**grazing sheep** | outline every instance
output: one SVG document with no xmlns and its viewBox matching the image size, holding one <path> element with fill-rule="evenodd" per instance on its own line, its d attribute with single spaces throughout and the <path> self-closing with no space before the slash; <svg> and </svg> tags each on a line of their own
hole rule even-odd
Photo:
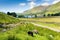
<svg viewBox="0 0 60 40">
<path fill-rule="evenodd" d="M 37 30 L 33 30 L 34 33 L 37 34 L 38 34 L 38 31 Z"/>
<path fill-rule="evenodd" d="M 33 32 L 32 31 L 28 31 L 28 35 L 31 35 L 33 38 Z"/>
</svg>

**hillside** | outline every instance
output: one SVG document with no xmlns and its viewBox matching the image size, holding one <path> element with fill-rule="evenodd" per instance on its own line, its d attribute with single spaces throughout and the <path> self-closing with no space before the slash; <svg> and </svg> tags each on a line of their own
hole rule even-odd
<svg viewBox="0 0 60 40">
<path fill-rule="evenodd" d="M 39 6 L 32 8 L 34 9 L 27 10 L 23 13 L 25 14 L 41 14 L 42 12 L 46 14 L 52 14 L 59 13 L 60 11 L 60 2 L 57 3 L 52 5 L 46 6 Z"/>
<path fill-rule="evenodd" d="M 23 13 L 27 14 L 34 14 L 42 12 L 47 8 L 49 7 L 47 6 L 38 6 L 36 7 L 32 8 L 34 9 L 27 10 Z"/>
<path fill-rule="evenodd" d="M 47 9 L 45 13 L 47 14 L 51 14 L 58 13 L 60 12 L 60 2 L 59 2 L 56 4 L 52 5 Z"/>
<path fill-rule="evenodd" d="M 15 18 L 11 16 L 4 14 L 6 13 L 0 12 L 0 23 L 13 23 L 18 22 L 18 19 Z"/>
</svg>

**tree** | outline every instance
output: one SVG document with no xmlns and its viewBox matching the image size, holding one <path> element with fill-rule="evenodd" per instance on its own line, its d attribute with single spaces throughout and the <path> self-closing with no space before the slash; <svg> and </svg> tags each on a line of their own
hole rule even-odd
<svg viewBox="0 0 60 40">
<path fill-rule="evenodd" d="M 17 17 L 17 14 L 14 12 L 13 12 L 10 14 L 14 17 Z"/>
<path fill-rule="evenodd" d="M 49 13 L 47 16 L 51 16 Z"/>
<path fill-rule="evenodd" d="M 17 17 L 17 14 L 15 12 L 9 13 L 11 12 L 7 12 L 7 15 L 14 16 L 12 17 Z"/>
<path fill-rule="evenodd" d="M 35 14 L 35 18 L 37 18 L 37 14 Z"/>
<path fill-rule="evenodd" d="M 11 13 L 9 12 L 7 12 L 7 15 L 11 15 Z"/>
<path fill-rule="evenodd" d="M 54 16 L 54 14 L 51 14 L 51 16 Z"/>
<path fill-rule="evenodd" d="M 45 17 L 47 15 L 44 14 L 43 16 Z"/>
<path fill-rule="evenodd" d="M 24 18 L 24 15 L 19 15 L 18 17 L 20 18 Z"/>
</svg>

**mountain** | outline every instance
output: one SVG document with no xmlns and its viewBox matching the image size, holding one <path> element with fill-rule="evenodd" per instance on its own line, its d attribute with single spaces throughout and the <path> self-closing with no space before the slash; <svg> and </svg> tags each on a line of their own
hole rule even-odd
<svg viewBox="0 0 60 40">
<path fill-rule="evenodd" d="M 33 8 L 29 10 L 27 10 L 23 13 L 26 14 L 52 14 L 59 13 L 60 11 L 60 2 L 57 3 L 52 5 L 46 6 L 41 6 L 41 5 Z"/>
<path fill-rule="evenodd" d="M 60 11 L 60 2 L 59 2 L 56 4 L 52 5 L 48 8 L 47 9 L 45 13 L 46 14 L 50 14 L 59 13 Z"/>
<path fill-rule="evenodd" d="M 18 22 L 18 19 L 8 15 L 2 12 L 0 12 L 0 23 L 13 23 Z"/>
<path fill-rule="evenodd" d="M 34 14 L 39 13 L 44 11 L 42 10 L 46 10 L 44 9 L 48 8 L 48 6 L 38 6 L 33 8 L 29 10 L 27 10 L 23 13 L 26 14 Z"/>
</svg>

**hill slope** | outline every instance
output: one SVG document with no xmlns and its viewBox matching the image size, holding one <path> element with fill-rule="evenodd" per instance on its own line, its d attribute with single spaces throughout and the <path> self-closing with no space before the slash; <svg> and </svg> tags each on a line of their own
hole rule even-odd
<svg viewBox="0 0 60 40">
<path fill-rule="evenodd" d="M 58 13 L 60 12 L 60 2 L 59 2 L 56 4 L 52 5 L 47 9 L 45 13 L 47 14 L 51 14 Z"/>
<path fill-rule="evenodd" d="M 42 12 L 47 8 L 49 7 L 47 6 L 38 6 L 36 7 L 32 8 L 34 9 L 27 10 L 23 13 L 27 14 L 34 14 Z"/>
<path fill-rule="evenodd" d="M 46 6 L 39 6 L 35 7 L 32 9 L 28 10 L 23 13 L 27 14 L 42 14 L 42 12 L 46 14 L 52 14 L 59 13 L 60 11 L 60 2 L 57 3 L 52 5 Z"/>
<path fill-rule="evenodd" d="M 18 19 L 15 18 L 11 16 L 7 15 L 4 13 L 0 12 L 0 23 L 13 23 L 18 22 Z"/>
</svg>

